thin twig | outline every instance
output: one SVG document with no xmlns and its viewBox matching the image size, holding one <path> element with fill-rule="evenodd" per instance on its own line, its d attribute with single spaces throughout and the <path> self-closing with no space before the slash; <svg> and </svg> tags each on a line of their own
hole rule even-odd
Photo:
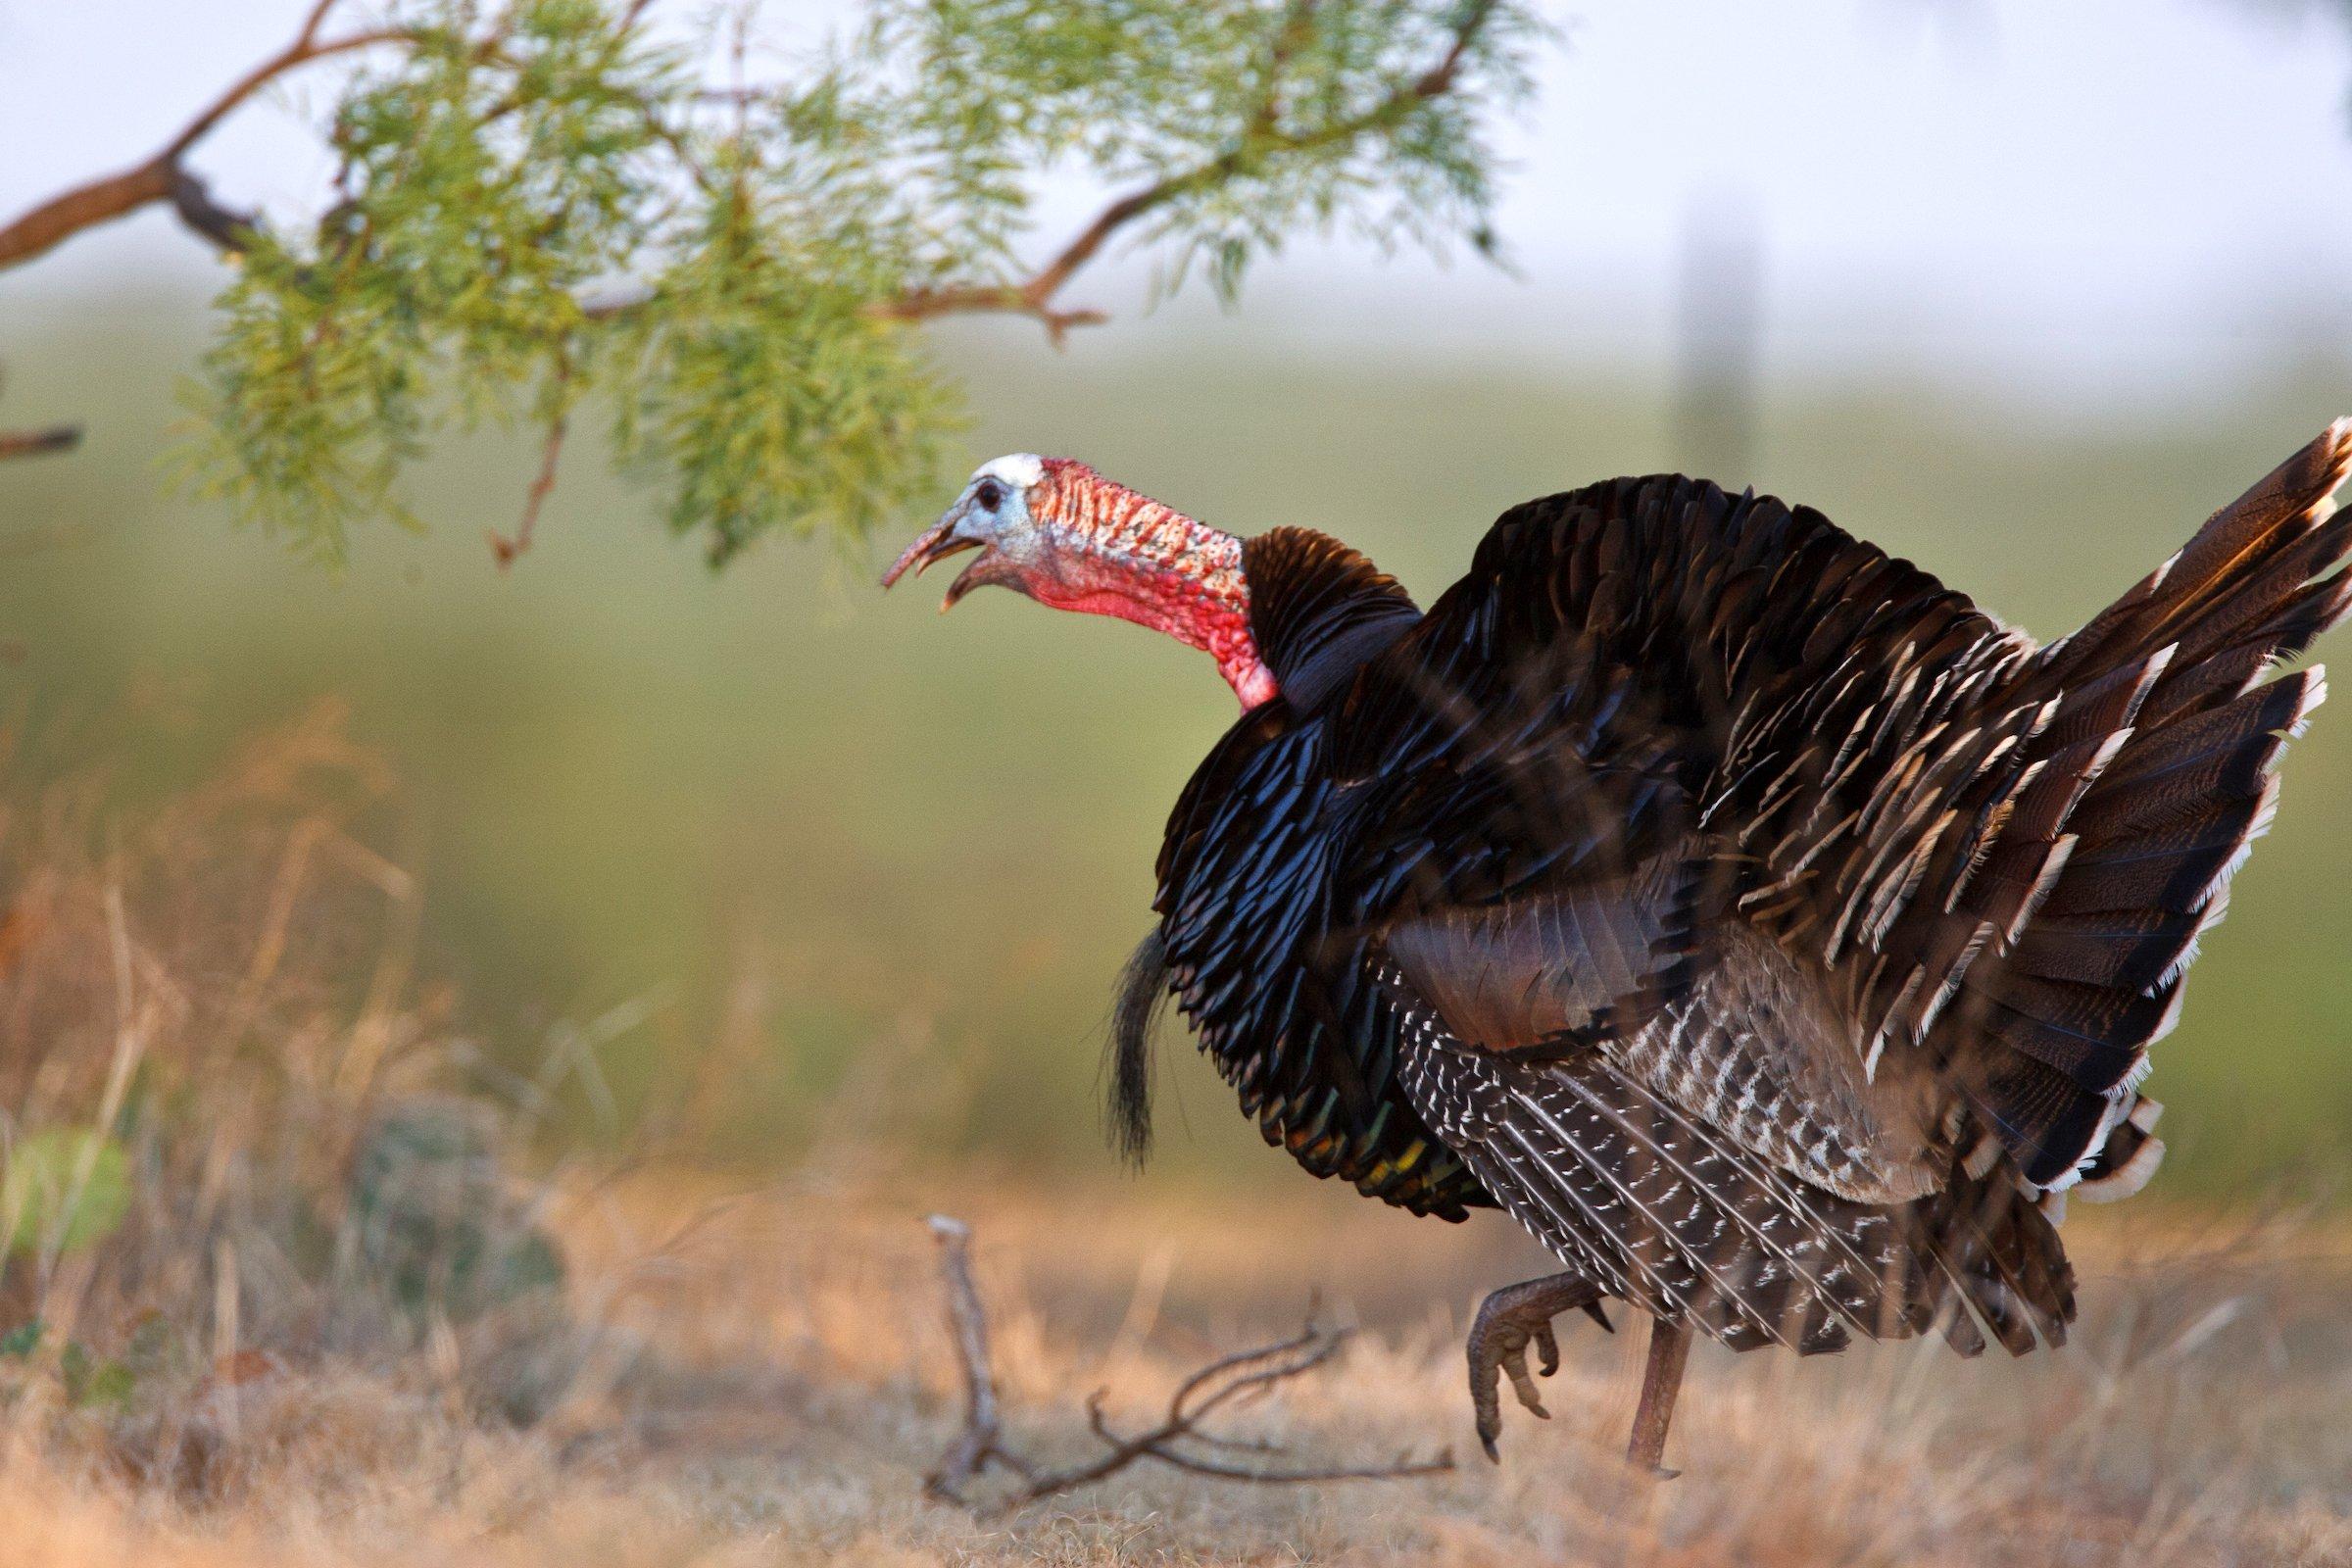
<svg viewBox="0 0 2352 1568">
<path fill-rule="evenodd" d="M 540 514 L 556 483 L 559 462 L 567 431 L 568 413 L 559 412 L 551 419 L 543 440 L 541 466 L 526 494 L 524 506 L 516 527 L 512 534 L 503 535 L 494 530 L 490 530 L 489 539 L 495 560 L 501 570 L 510 567 L 515 559 L 531 548 Z"/>
<path fill-rule="evenodd" d="M 295 48 L 307 48 L 314 44 L 327 15 L 338 0 L 316 0 L 296 40 Z"/>
<path fill-rule="evenodd" d="M 974 1507 L 963 1490 L 994 1462 L 1015 1473 L 1024 1483 L 993 1506 L 1017 1506 L 1099 1481 L 1147 1458 L 1200 1476 L 1250 1484 L 1273 1485 L 1404 1479 L 1451 1470 L 1451 1452 L 1374 1465 L 1251 1466 L 1207 1457 L 1185 1446 L 1279 1456 L 1280 1446 L 1263 1439 L 1236 1439 L 1204 1431 L 1201 1424 L 1215 1411 L 1321 1368 L 1339 1352 L 1348 1334 L 1317 1325 L 1312 1304 L 1300 1333 L 1280 1343 L 1220 1356 L 1180 1382 L 1157 1425 L 1132 1436 L 1115 1429 L 1103 1412 L 1104 1391 L 1098 1390 L 1085 1401 L 1089 1428 L 1106 1450 L 1088 1462 L 1057 1470 L 1040 1470 L 1004 1446 L 1001 1408 L 992 1371 L 986 1322 L 969 1267 L 970 1228 L 959 1220 L 935 1214 L 928 1223 L 942 1247 L 951 1319 L 967 1394 L 964 1426 L 925 1487 L 933 1496 Z"/>
<path fill-rule="evenodd" d="M 526 494 L 519 521 L 512 534 L 502 535 L 493 528 L 488 535 L 495 561 L 502 572 L 531 547 L 542 509 L 556 486 L 559 464 L 568 428 L 570 365 L 569 355 L 558 355 L 553 373 L 557 383 L 556 404 L 543 438 L 541 466 Z"/>
<path fill-rule="evenodd" d="M 319 42 L 309 30 L 278 54 L 260 63 L 191 121 L 161 154 L 159 162 L 176 162 L 238 108 L 281 74 L 310 63 L 389 43 L 420 41 L 425 34 L 415 28 L 381 26 Z"/>
<path fill-rule="evenodd" d="M 169 195 L 173 212 L 185 228 L 216 245 L 226 257 L 234 258 L 252 248 L 260 220 L 258 215 L 225 207 L 214 198 L 204 181 L 176 163 L 171 166 Z"/>
</svg>

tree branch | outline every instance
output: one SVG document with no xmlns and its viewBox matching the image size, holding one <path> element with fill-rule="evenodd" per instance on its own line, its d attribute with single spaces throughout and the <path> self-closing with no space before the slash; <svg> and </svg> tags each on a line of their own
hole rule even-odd
<svg viewBox="0 0 2352 1568">
<path fill-rule="evenodd" d="M 1093 1483 L 1148 1458 L 1196 1475 L 1250 1484 L 1277 1485 L 1413 1478 L 1451 1470 L 1449 1450 L 1422 1460 L 1406 1455 L 1385 1465 L 1248 1466 L 1205 1456 L 1183 1446 L 1276 1455 L 1283 1450 L 1261 1440 L 1232 1440 L 1203 1430 L 1202 1423 L 1220 1408 L 1255 1397 L 1282 1383 L 1306 1375 L 1330 1361 L 1348 1338 L 1346 1330 L 1326 1330 L 1315 1323 L 1312 1303 L 1300 1333 L 1282 1343 L 1221 1356 L 1185 1379 L 1172 1394 L 1162 1420 L 1145 1432 L 1128 1436 L 1111 1426 L 1102 1409 L 1104 1392 L 1097 1391 L 1086 1401 L 1089 1428 L 1106 1449 L 1093 1460 L 1059 1470 L 1040 1470 L 1004 1446 L 984 1313 L 970 1272 L 968 1224 L 938 1214 L 927 1222 L 941 1245 L 951 1320 L 966 1391 L 966 1418 L 956 1442 L 926 1480 L 926 1492 L 944 1500 L 975 1506 L 963 1490 L 995 1462 L 1016 1474 L 1023 1484 L 993 1506 L 1017 1506 Z"/>
<path fill-rule="evenodd" d="M 1176 199 L 1215 186 L 1248 172 L 1269 154 L 1320 150 L 1394 124 L 1420 105 L 1451 91 L 1470 48 L 1494 13 L 1499 0 L 1469 0 L 1441 59 L 1363 112 L 1304 133 L 1285 133 L 1278 127 L 1282 71 L 1311 24 L 1312 0 L 1296 0 L 1272 47 L 1263 101 L 1238 144 L 1200 166 L 1168 176 L 1114 200 L 1024 282 L 999 285 L 959 285 L 911 290 L 870 309 L 877 318 L 918 320 L 952 314 L 997 312 L 1031 315 L 1041 321 L 1057 347 L 1072 326 L 1099 324 L 1108 318 L 1100 310 L 1056 310 L 1052 302 L 1071 277 L 1095 258 L 1118 231 Z"/>
<path fill-rule="evenodd" d="M 79 444 L 82 432 L 78 426 L 59 426 L 45 429 L 25 431 L 0 431 L 0 461 L 24 457 L 68 451 Z"/>
<path fill-rule="evenodd" d="M 296 40 L 295 48 L 310 47 L 315 41 L 327 16 L 338 0 L 316 0 Z"/>
<path fill-rule="evenodd" d="M 220 122 L 278 76 L 302 65 L 389 42 L 415 39 L 414 30 L 394 28 L 371 29 L 320 42 L 315 35 L 333 0 L 324 0 L 310 13 L 300 36 L 285 49 L 260 64 L 209 105 L 153 158 L 129 170 L 76 186 L 39 205 L 0 229 L 0 270 L 24 264 L 89 227 L 126 216 L 152 204 L 169 200 L 188 227 L 230 252 L 244 248 L 251 219 L 232 214 L 213 203 L 203 184 L 183 168 L 184 157 Z"/>
<path fill-rule="evenodd" d="M 1464 59 L 1495 10 L 1499 0 L 1469 0 L 1442 57 L 1366 111 L 1304 133 L 1284 133 L 1279 125 L 1284 68 L 1298 48 L 1312 20 L 1315 0 L 1295 0 L 1270 49 L 1263 101 L 1236 144 L 1209 161 L 1114 199 L 1024 281 L 997 284 L 955 284 L 913 289 L 867 307 L 874 318 L 915 321 L 951 315 L 993 313 L 1027 315 L 1039 320 L 1057 347 L 1071 328 L 1104 323 L 1108 314 L 1096 308 L 1060 309 L 1054 302 L 1061 290 L 1121 230 L 1169 203 L 1243 174 L 1270 154 L 1317 151 L 1389 126 L 1417 106 L 1451 91 Z M 316 35 L 335 0 L 318 0 L 293 44 L 249 72 L 186 126 L 157 157 L 131 170 L 65 193 L 0 229 L 0 270 L 22 264 L 86 228 L 168 198 L 186 226 L 231 254 L 246 247 L 255 220 L 214 203 L 203 183 L 181 166 L 185 155 L 225 117 L 279 75 L 312 61 L 417 36 L 410 29 L 374 29 L 321 42 Z M 590 320 L 608 320 L 629 314 L 646 296 L 639 294 L 601 302 L 586 309 Z M 633 26 L 652 0 L 632 0 L 623 26 Z"/>
<path fill-rule="evenodd" d="M 36 429 L 12 431 L 0 428 L 0 461 L 71 450 L 79 444 L 82 432 L 78 425 L 62 425 Z"/>
<path fill-rule="evenodd" d="M 1365 137 L 1410 136 L 1420 107 L 1454 89 L 1494 16 L 1516 12 L 1499 0 L 1443 0 L 1443 8 L 1405 7 L 1415 43 L 1384 46 L 1371 60 L 1347 65 L 1334 96 L 1301 79 L 1299 61 L 1316 47 L 1321 0 L 1288 0 L 1255 30 L 1246 83 L 1196 142 L 1169 158 L 1199 158 L 1110 201 L 1025 275 L 1001 281 L 976 261 L 961 281 L 952 276 L 861 303 L 867 318 L 914 322 L 955 314 L 1006 313 L 1034 318 L 1057 347 L 1071 328 L 1104 322 L 1105 312 L 1058 303 L 1070 283 L 1121 234 L 1146 223 L 1141 238 L 1209 243 L 1219 215 L 1192 216 L 1189 201 L 1232 183 L 1262 179 L 1289 161 L 1321 152 L 1346 161 Z M 533 102 L 529 63 L 508 53 L 514 13 L 493 6 L 485 22 L 468 17 L 462 29 L 364 24 L 327 37 L 343 0 L 302 0 L 303 21 L 291 41 L 223 89 L 147 161 L 59 193 L 0 226 L 0 271 L 33 260 L 87 229 L 156 205 L 167 207 L 184 227 L 233 258 L 258 244 L 261 218 L 220 202 L 188 161 L 216 129 L 270 85 L 304 65 L 382 45 L 474 51 L 516 72 L 516 85 L 474 117 L 494 122 Z M 656 0 L 614 0 L 618 28 L 581 71 L 643 101 L 645 123 L 694 180 L 709 189 L 714 175 L 697 160 L 692 118 L 673 124 L 662 112 L 670 87 L 637 88 L 619 56 Z M 503 568 L 528 549 L 556 480 L 567 430 L 567 393 L 538 409 L 543 427 L 540 462 L 513 532 L 488 531 L 493 554 Z M 587 321 L 600 323 L 640 314 L 656 302 L 657 283 L 623 283 L 620 294 L 593 301 L 580 289 L 570 301 Z M 0 433 L 0 458 L 68 447 L 74 431 Z M 738 139 L 750 136 L 740 35 L 736 44 L 736 84 L 724 93 L 693 92 L 693 99 L 733 104 Z M 646 247 L 660 247 L 672 233 L 664 216 L 622 215 Z M 348 162 L 335 191 L 343 201 L 318 223 L 322 245 L 351 206 Z M 566 344 L 541 339 L 562 379 Z M 1341 180 L 1357 172 L 1346 167 L 1322 171 Z M 1431 127 L 1441 140 L 1454 127 L 1447 122 Z"/>
</svg>

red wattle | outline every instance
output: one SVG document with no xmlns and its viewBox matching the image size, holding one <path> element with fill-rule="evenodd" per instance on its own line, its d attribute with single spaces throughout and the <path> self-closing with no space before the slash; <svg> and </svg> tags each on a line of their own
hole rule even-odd
<svg viewBox="0 0 2352 1568">
<path fill-rule="evenodd" d="M 1254 708 L 1279 694 L 1276 679 L 1260 658 L 1250 627 L 1249 597 L 1238 539 L 1104 478 L 1075 460 L 1050 459 L 1028 498 L 1031 518 L 1054 536 L 1053 569 L 1028 575 L 1022 585 L 1031 598 L 1055 608 L 1121 618 L 1151 627 L 1210 654 L 1245 709 Z"/>
</svg>

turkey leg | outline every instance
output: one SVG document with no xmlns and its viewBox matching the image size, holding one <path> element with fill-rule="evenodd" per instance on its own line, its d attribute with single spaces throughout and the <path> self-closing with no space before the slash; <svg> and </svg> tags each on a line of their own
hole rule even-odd
<svg viewBox="0 0 2352 1568">
<path fill-rule="evenodd" d="M 1660 1461 L 1690 1344 L 1690 1329 L 1661 1319 L 1653 1319 L 1644 1376 L 1628 1449 L 1628 1460 L 1639 1469 L 1664 1480 L 1679 1473 L 1662 1468 Z"/>
</svg>

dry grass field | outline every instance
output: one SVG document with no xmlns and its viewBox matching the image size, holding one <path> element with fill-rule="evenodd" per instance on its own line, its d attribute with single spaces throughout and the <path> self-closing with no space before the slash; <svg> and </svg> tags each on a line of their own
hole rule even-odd
<svg viewBox="0 0 2352 1568">
<path fill-rule="evenodd" d="M 1477 1294 L 1542 1267 L 1508 1224 L 1416 1222 L 1265 1160 L 1263 1186 L 1237 1201 L 1164 1179 L 1055 1188 L 916 1157 L 878 1121 L 906 1066 L 881 1047 L 812 1119 L 820 1134 L 787 1172 L 729 1179 L 662 1158 L 716 1083 L 696 1085 L 628 1151 L 569 1158 L 542 1115 L 568 1079 L 594 1077 L 591 1042 L 560 1030 L 537 1076 L 498 1075 L 453 1027 L 450 998 L 415 977 L 404 932 L 415 890 L 345 830 L 383 781 L 326 710 L 246 748 L 210 783 L 136 822 L 97 814 L 87 780 L 19 794 L 4 823 L 11 868 L 0 966 L 0 1096 L 13 1170 L 61 1146 L 54 1191 L 21 1174 L 0 1199 L 0 1565 L 519 1564 L 570 1568 L 686 1563 L 2148 1564 L 2352 1562 L 2352 1241 L 2338 1220 L 2202 1216 L 2145 1201 L 2077 1219 L 2086 1316 L 2064 1353 L 1963 1364 L 1938 1347 L 1883 1347 L 1821 1362 L 1699 1349 L 1670 1453 L 1680 1480 L 1636 1480 L 1619 1461 L 1641 1338 L 1571 1326 L 1546 1423 L 1513 1410 L 1499 1468 L 1475 1456 L 1458 1344 Z M 1192 1367 L 1295 1331 L 1312 1289 L 1327 1320 L 1358 1329 L 1337 1360 L 1223 1411 L 1211 1456 L 1249 1465 L 1355 1466 L 1452 1449 L 1458 1467 L 1416 1479 L 1254 1487 L 1146 1462 L 1017 1508 L 990 1476 L 965 1506 L 927 1497 L 922 1480 L 960 1429 L 961 1382 L 928 1210 L 969 1221 L 1011 1448 L 1041 1466 L 1096 1454 L 1088 1396 L 1124 1432 L 1150 1420 Z"/>
<path fill-rule="evenodd" d="M 1524 1262 L 1500 1232 L 1409 1225 L 1365 1206 L 1282 1199 L 1239 1213 L 1121 1197 L 940 1187 L 976 1224 L 1012 1443 L 1054 1463 L 1089 1452 L 1081 1401 L 1100 1387 L 1115 1416 L 1150 1415 L 1188 1366 L 1294 1324 L 1305 1281 L 1365 1326 L 1339 1361 L 1235 1417 L 1233 1434 L 1280 1441 L 1295 1459 L 1372 1461 L 1447 1445 L 1474 1457 L 1435 1479 L 1276 1489 L 1201 1480 L 1149 1464 L 1016 1511 L 966 1510 L 925 1498 L 920 1479 L 956 1430 L 959 1397 L 932 1246 L 906 1192 L 854 1194 L 804 1180 L 740 1193 L 711 1178 L 651 1172 L 564 1186 L 547 1217 L 571 1266 L 564 1298 L 455 1327 L 436 1319 L 413 1348 L 359 1347 L 287 1358 L 250 1350 L 141 1391 L 121 1408 L 73 1408 L 36 1376 L 20 1381 L 0 1485 L 0 1562 L 141 1565 L 312 1563 L 666 1564 L 670 1563 L 2057 1564 L 2352 1562 L 2352 1357 L 2339 1301 L 2352 1268 L 2340 1233 L 2199 1222 L 2149 1208 L 2086 1231 L 2086 1319 L 2066 1352 L 2008 1366 L 1910 1347 L 1815 1362 L 1700 1352 L 1671 1453 L 1686 1474 L 1664 1485 L 1634 1480 L 1616 1458 L 1631 1405 L 1639 1338 L 1579 1330 L 1547 1394 L 1554 1421 L 1513 1420 L 1499 1468 L 1474 1456 L 1457 1339 L 1474 1289 Z"/>
</svg>

